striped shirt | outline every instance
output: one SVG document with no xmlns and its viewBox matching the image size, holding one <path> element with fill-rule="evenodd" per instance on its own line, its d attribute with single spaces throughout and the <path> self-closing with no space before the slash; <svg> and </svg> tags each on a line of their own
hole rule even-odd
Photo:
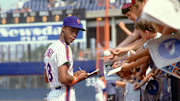
<svg viewBox="0 0 180 101">
<path fill-rule="evenodd" d="M 68 62 L 69 63 L 69 67 L 68 72 L 70 75 L 73 75 L 73 63 L 72 52 L 71 48 L 67 45 L 66 44 L 66 43 L 59 40 L 51 44 L 48 48 L 45 53 L 44 59 L 45 67 L 46 71 L 50 86 L 50 88 L 54 88 L 60 86 L 66 86 L 64 85 L 59 81 L 58 80 L 58 67 L 59 67 Z"/>
</svg>

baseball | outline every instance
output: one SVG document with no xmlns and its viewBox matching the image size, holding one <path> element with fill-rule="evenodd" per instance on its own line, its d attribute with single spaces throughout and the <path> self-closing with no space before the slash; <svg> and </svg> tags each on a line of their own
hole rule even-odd
<svg viewBox="0 0 180 101">
<path fill-rule="evenodd" d="M 134 50 L 129 50 L 131 51 L 128 51 L 127 55 L 129 56 L 136 53 Z"/>
<path fill-rule="evenodd" d="M 105 50 L 104 52 L 104 56 L 110 56 L 111 54 L 112 53 L 108 50 Z"/>
</svg>

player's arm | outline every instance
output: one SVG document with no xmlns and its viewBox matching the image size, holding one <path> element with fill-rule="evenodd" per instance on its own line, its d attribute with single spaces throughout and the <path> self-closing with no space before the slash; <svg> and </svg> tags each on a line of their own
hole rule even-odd
<svg viewBox="0 0 180 101">
<path fill-rule="evenodd" d="M 66 85 L 71 86 L 82 80 L 85 80 L 83 79 L 87 78 L 87 73 L 85 71 L 80 73 L 78 76 L 73 76 L 69 75 L 68 70 L 69 66 L 68 62 L 62 65 L 63 66 L 58 67 L 58 72 L 59 78 L 58 78 L 60 82 Z"/>
<path fill-rule="evenodd" d="M 46 83 L 48 83 L 48 79 L 46 71 L 46 69 L 44 69 L 44 79 Z"/>
<path fill-rule="evenodd" d="M 129 36 L 118 45 L 118 47 L 121 47 L 126 46 L 130 43 L 136 40 L 136 38 L 137 40 L 139 36 L 140 36 L 137 30 L 135 29 L 133 32 L 133 34 Z"/>
<path fill-rule="evenodd" d="M 67 85 L 71 85 L 73 78 L 73 76 L 69 75 L 68 70 L 69 66 L 68 68 L 68 63 L 63 64 L 62 66 L 58 67 L 58 80 L 63 84 Z"/>
</svg>

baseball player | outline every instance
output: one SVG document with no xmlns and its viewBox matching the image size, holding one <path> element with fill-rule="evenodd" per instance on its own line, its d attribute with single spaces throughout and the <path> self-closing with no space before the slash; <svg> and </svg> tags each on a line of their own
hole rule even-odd
<svg viewBox="0 0 180 101">
<path fill-rule="evenodd" d="M 88 76 L 86 72 L 82 70 L 78 71 L 73 74 L 73 64 L 72 51 L 69 45 L 74 41 L 78 34 L 79 30 L 85 31 L 82 24 L 81 25 L 80 20 L 78 17 L 74 16 L 71 16 L 64 18 L 63 25 L 59 40 L 58 40 L 50 45 L 47 50 L 46 50 L 44 59 L 45 65 L 45 81 L 49 83 L 51 90 L 47 97 L 47 101 L 76 101 L 75 97 L 75 93 L 73 88 L 72 86 L 78 82 L 87 78 L 87 76 Z"/>
</svg>

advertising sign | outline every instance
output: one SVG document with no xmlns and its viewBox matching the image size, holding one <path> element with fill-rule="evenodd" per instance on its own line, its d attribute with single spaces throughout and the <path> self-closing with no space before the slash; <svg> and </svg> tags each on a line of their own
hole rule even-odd
<svg viewBox="0 0 180 101">
<path fill-rule="evenodd" d="M 22 44 L 29 43 L 45 43 L 54 41 L 58 39 L 61 31 L 62 25 L 63 22 L 51 22 L 47 23 L 37 23 L 19 24 L 12 24 L 0 25 L 0 44 L 11 44 L 16 43 L 14 44 L 24 43 Z M 85 41 L 86 37 L 86 32 L 80 31 L 79 32 L 77 39 L 76 38 L 75 42 L 81 42 Z M 81 21 L 82 25 L 83 23 L 84 28 L 86 27 L 86 23 L 85 21 Z"/>
</svg>

